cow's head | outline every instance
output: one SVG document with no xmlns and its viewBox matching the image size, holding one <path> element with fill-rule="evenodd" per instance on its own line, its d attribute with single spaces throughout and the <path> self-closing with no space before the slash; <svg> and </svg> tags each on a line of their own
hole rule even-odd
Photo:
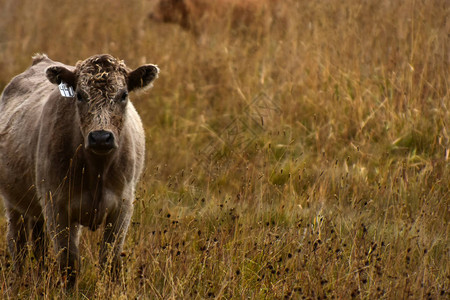
<svg viewBox="0 0 450 300">
<path fill-rule="evenodd" d="M 77 63 L 76 68 L 72 71 L 62 66 L 51 66 L 46 71 L 46 75 L 49 81 L 57 85 L 63 82 L 72 87 L 75 92 L 76 111 L 79 119 L 80 129 L 84 139 L 84 148 L 97 155 L 105 155 L 111 153 L 115 149 L 119 147 L 121 131 L 123 126 L 128 100 L 128 93 L 134 90 L 143 89 L 151 86 L 153 80 L 157 78 L 159 70 L 155 65 L 144 65 L 132 71 L 127 68 L 123 62 L 109 55 L 96 55 Z"/>
</svg>

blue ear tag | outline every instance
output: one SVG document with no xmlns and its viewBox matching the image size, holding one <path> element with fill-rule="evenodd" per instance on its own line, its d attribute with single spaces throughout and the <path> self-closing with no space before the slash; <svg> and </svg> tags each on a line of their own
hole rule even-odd
<svg viewBox="0 0 450 300">
<path fill-rule="evenodd" d="M 72 87 L 67 85 L 66 83 L 62 82 L 58 85 L 60 93 L 64 97 L 74 97 L 74 91 Z"/>
</svg>

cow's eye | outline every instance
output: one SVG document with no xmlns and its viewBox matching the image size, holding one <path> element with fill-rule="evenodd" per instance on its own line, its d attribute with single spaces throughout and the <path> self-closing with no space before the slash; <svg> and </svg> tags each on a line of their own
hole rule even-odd
<svg viewBox="0 0 450 300">
<path fill-rule="evenodd" d="M 126 92 L 123 92 L 120 98 L 121 103 L 122 102 L 125 102 L 126 101 L 128 96 L 128 92 L 124 91 Z"/>
<path fill-rule="evenodd" d="M 79 92 L 77 92 L 76 95 L 76 97 L 78 101 L 83 101 L 84 99 L 81 93 Z"/>
</svg>

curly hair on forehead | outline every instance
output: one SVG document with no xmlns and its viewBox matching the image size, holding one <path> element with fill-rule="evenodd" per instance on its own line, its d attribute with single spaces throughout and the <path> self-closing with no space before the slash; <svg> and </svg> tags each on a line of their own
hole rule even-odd
<svg viewBox="0 0 450 300">
<path fill-rule="evenodd" d="M 126 85 L 126 79 L 129 69 L 122 60 L 117 59 L 107 53 L 102 55 L 95 55 L 83 61 L 79 61 L 76 65 L 76 72 L 78 79 L 78 84 L 80 88 L 91 94 L 91 102 L 98 102 L 104 99 L 110 100 L 114 97 L 118 90 Z"/>
<path fill-rule="evenodd" d="M 108 54 L 103 54 L 101 55 L 96 55 L 89 58 L 83 61 L 77 62 L 76 67 L 77 71 L 81 74 L 83 73 L 96 74 L 101 71 L 112 72 L 116 71 L 117 72 L 122 72 L 126 73 L 130 70 L 126 66 L 123 60 L 120 60 Z"/>
</svg>

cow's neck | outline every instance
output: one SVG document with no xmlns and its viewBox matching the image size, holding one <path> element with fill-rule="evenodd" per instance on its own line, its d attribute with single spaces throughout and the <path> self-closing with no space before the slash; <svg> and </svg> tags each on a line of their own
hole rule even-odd
<svg viewBox="0 0 450 300">
<path fill-rule="evenodd" d="M 114 163 L 115 155 L 113 154 L 108 155 L 104 156 L 99 156 L 89 153 L 85 153 L 85 158 L 86 162 L 85 167 L 86 177 L 89 190 L 97 195 L 96 198 L 101 195 L 103 187 L 105 187 L 103 183 L 110 176 L 111 168 Z"/>
</svg>

